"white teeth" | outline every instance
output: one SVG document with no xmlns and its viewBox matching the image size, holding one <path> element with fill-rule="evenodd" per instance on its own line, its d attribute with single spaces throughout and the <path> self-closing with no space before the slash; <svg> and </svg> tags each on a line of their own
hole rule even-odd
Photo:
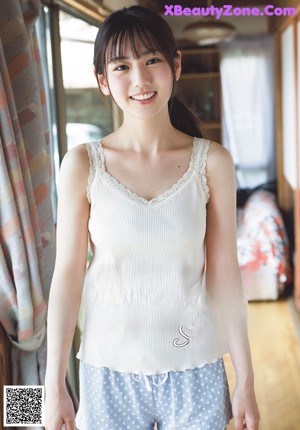
<svg viewBox="0 0 300 430">
<path fill-rule="evenodd" d="M 130 97 L 133 99 L 138 100 L 145 100 L 149 99 L 155 95 L 155 92 L 151 92 L 144 94 L 140 95 L 136 95 Z"/>
</svg>

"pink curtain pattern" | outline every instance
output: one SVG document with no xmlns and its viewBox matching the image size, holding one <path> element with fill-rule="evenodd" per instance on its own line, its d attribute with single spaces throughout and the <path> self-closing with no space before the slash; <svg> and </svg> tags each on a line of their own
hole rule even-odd
<svg viewBox="0 0 300 430">
<path fill-rule="evenodd" d="M 55 256 L 54 228 L 50 194 L 50 180 L 51 176 L 49 142 L 49 132 L 47 122 L 45 94 L 43 86 L 40 60 L 35 31 L 35 22 L 40 12 L 41 5 L 39 0 L 9 0 L 0 2 L 0 138 L 1 142 L 0 157 L 0 319 L 12 344 L 12 354 L 11 359 L 13 384 L 43 384 L 46 364 L 46 319 L 47 303 Z"/>
</svg>

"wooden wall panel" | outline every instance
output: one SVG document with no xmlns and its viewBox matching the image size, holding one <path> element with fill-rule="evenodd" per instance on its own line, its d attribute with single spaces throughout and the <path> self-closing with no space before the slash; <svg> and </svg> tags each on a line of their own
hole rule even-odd
<svg viewBox="0 0 300 430">
<path fill-rule="evenodd" d="M 280 41 L 281 59 L 280 63 L 281 73 L 281 85 L 280 90 L 282 94 L 281 99 L 281 114 L 282 130 L 283 174 L 293 189 L 297 189 L 297 175 L 296 156 L 298 140 L 297 130 L 297 64 L 295 55 L 296 51 L 295 34 L 295 24 L 291 23 L 280 35 Z"/>
<path fill-rule="evenodd" d="M 276 26 L 277 30 L 276 37 L 277 56 L 276 71 L 277 78 L 276 89 L 277 113 L 277 158 L 278 194 L 280 207 L 287 213 L 293 212 L 294 224 L 292 229 L 294 236 L 292 242 L 294 245 L 294 253 L 293 257 L 294 267 L 294 280 L 295 302 L 298 309 L 300 310 L 300 42 L 300 27 L 299 23 L 300 17 L 300 8 L 299 1 L 297 1 L 297 15 L 291 18 L 276 20 Z M 290 115 L 294 115 L 293 121 L 290 123 L 294 126 L 293 143 L 287 139 L 286 127 L 289 127 L 289 120 L 283 111 L 284 106 L 287 102 L 283 89 L 287 88 L 283 83 L 283 68 L 285 64 L 282 60 L 284 56 L 282 44 L 283 34 L 286 34 L 286 30 L 292 30 L 294 51 L 292 52 L 294 64 L 290 74 L 289 79 L 293 79 L 293 95 L 291 103 L 296 105 L 290 111 Z M 284 6 L 290 6 L 294 4 L 294 0 L 288 0 Z M 285 156 L 289 158 L 289 163 L 286 162 Z M 291 171 L 295 171 L 291 179 Z M 287 74 L 285 70 L 285 78 L 287 78 Z"/>
<path fill-rule="evenodd" d="M 294 192 L 294 198 L 295 240 L 295 245 L 294 266 L 295 270 L 294 274 L 295 278 L 294 285 L 295 283 L 295 300 L 296 306 L 300 311 L 300 10 L 294 27 L 295 29 L 295 52 L 296 84 L 297 104 L 296 108 L 297 128 L 297 140 L 296 155 L 297 177 L 297 186 Z"/>
<path fill-rule="evenodd" d="M 289 17 L 282 15 L 280 16 L 276 16 L 270 17 L 269 24 L 270 22 L 270 31 L 275 33 L 281 30 L 282 30 L 282 28 L 287 26 L 294 18 L 295 17 Z M 275 7 L 285 8 L 294 7 L 296 10 L 297 15 L 300 11 L 300 7 L 299 0 L 274 0 L 268 4 L 272 4 Z"/>
<path fill-rule="evenodd" d="M 300 311 L 300 190 L 299 188 L 294 192 L 295 198 L 295 211 L 294 209 L 295 217 L 295 245 L 294 266 L 295 270 L 294 273 L 295 281 L 294 279 L 295 291 L 295 303 L 298 310 Z"/>
</svg>

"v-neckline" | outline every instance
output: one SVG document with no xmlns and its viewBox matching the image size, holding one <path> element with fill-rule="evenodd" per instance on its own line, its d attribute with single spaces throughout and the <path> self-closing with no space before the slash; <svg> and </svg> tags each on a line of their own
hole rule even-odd
<svg viewBox="0 0 300 430">
<path fill-rule="evenodd" d="M 98 141 L 99 145 L 99 152 L 101 160 L 102 169 L 102 176 L 116 189 L 124 195 L 138 204 L 149 207 L 149 206 L 153 206 L 164 201 L 173 195 L 187 183 L 192 174 L 194 169 L 193 169 L 196 156 L 196 148 L 198 148 L 197 142 L 197 138 L 195 136 L 193 139 L 192 150 L 188 168 L 183 175 L 179 178 L 177 182 L 170 187 L 168 189 L 157 196 L 149 200 L 139 195 L 131 190 L 112 175 L 107 171 L 103 145 L 101 140 Z"/>
</svg>

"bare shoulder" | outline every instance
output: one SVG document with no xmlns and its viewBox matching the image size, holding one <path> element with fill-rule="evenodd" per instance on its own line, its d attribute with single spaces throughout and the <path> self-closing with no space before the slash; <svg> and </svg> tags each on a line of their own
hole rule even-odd
<svg viewBox="0 0 300 430">
<path fill-rule="evenodd" d="M 80 193 L 85 194 L 86 190 L 87 184 L 90 168 L 90 164 L 87 149 L 85 144 L 80 144 L 67 152 L 62 161 L 60 172 L 60 189 L 61 185 L 69 186 Z"/>
<path fill-rule="evenodd" d="M 62 169 L 66 170 L 70 169 L 71 170 L 75 170 L 79 173 L 83 173 L 84 174 L 86 170 L 89 170 L 89 159 L 86 144 L 81 144 L 76 146 L 72 149 L 67 152 L 62 161 L 61 168 Z"/>
<path fill-rule="evenodd" d="M 212 189 L 219 186 L 221 183 L 225 185 L 226 183 L 230 182 L 232 187 L 235 180 L 235 168 L 233 159 L 231 155 L 227 149 L 221 145 L 213 141 L 210 141 L 208 154 L 207 157 L 207 166 L 206 171 L 209 188 Z"/>
<path fill-rule="evenodd" d="M 210 141 L 209 146 L 209 150 L 207 159 L 208 169 L 210 164 L 211 167 L 215 167 L 220 164 L 218 163 L 224 163 L 226 167 L 227 166 L 233 164 L 233 160 L 231 155 L 227 149 L 223 146 L 220 144 L 213 141 Z"/>
</svg>

